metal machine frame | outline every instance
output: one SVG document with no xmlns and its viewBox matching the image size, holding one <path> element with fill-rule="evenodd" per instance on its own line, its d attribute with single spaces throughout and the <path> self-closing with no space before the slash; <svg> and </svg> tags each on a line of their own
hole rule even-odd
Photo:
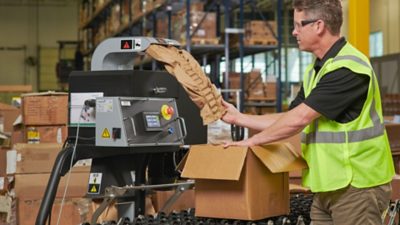
<svg viewBox="0 0 400 225">
<path fill-rule="evenodd" d="M 70 170 L 70 163 L 75 164 L 78 160 L 92 158 L 97 167 L 92 165 L 91 173 L 97 170 L 110 171 L 109 177 L 113 179 L 111 183 L 106 185 L 107 189 L 95 196 L 87 195 L 89 197 L 100 198 L 104 199 L 102 207 L 109 201 L 120 188 L 115 187 L 116 182 L 120 186 L 126 186 L 126 190 L 118 192 L 119 194 L 128 192 L 128 198 L 136 203 L 134 209 L 134 214 L 144 214 L 144 190 L 148 188 L 143 186 L 145 182 L 145 170 L 148 165 L 149 158 L 164 152 L 174 152 L 179 150 L 180 146 L 168 146 L 110 147 L 96 146 L 93 139 L 94 133 L 94 128 L 82 127 L 78 138 L 78 127 L 69 126 L 69 139 L 77 141 L 77 146 L 70 143 L 65 145 L 56 158 L 36 220 L 36 225 L 44 225 L 49 217 L 55 198 L 60 179 Z M 101 75 L 106 73 L 120 77 L 126 78 L 132 75 L 128 80 L 133 84 L 137 81 L 145 84 L 136 84 L 137 90 L 127 91 L 122 87 L 114 88 L 105 96 L 145 97 L 151 96 L 168 97 L 175 97 L 179 99 L 178 104 L 185 104 L 190 102 L 190 107 L 183 107 L 191 121 L 188 131 L 202 132 L 194 135 L 189 132 L 184 144 L 198 144 L 207 142 L 207 128 L 202 125 L 198 108 L 191 101 L 183 89 L 172 76 L 163 76 L 166 72 L 145 71 L 136 74 L 132 71 L 134 55 L 143 53 L 152 44 L 180 46 L 175 40 L 140 37 L 120 37 L 105 40 L 97 47 L 92 57 L 91 68 L 92 72 L 73 72 L 70 77 L 70 82 L 76 82 L 78 77 L 80 82 L 95 81 L 96 77 L 86 74 L 91 73 L 101 74 L 98 77 L 102 79 L 107 76 Z M 127 186 L 124 174 L 119 173 L 120 170 L 136 172 L 135 183 Z M 88 85 L 87 91 L 95 91 L 109 84 L 102 80 L 95 84 Z M 170 90 L 170 94 L 164 94 L 164 87 L 159 86 L 160 81 L 170 87 L 178 85 L 178 90 Z M 82 86 L 72 84 L 70 91 L 78 90 Z M 178 185 L 179 190 L 191 184 Z M 156 185 L 152 188 L 168 187 Z M 181 116 L 186 113 L 179 112 Z M 194 119 L 197 115 L 200 119 Z M 193 109 L 197 110 L 194 114 Z"/>
</svg>

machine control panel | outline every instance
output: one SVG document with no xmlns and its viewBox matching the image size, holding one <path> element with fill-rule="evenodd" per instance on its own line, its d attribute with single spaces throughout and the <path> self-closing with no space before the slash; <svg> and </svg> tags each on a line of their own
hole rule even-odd
<svg viewBox="0 0 400 225">
<path fill-rule="evenodd" d="M 175 99 L 171 98 L 116 97 L 102 97 L 96 99 L 96 146 L 112 146 L 116 147 L 137 146 L 161 146 L 182 145 L 186 134 L 186 128 L 183 118 L 179 117 Z"/>
<path fill-rule="evenodd" d="M 158 112 L 143 112 L 143 116 L 145 124 L 145 130 L 148 131 L 160 131 L 163 129 L 161 125 L 160 113 Z"/>
</svg>

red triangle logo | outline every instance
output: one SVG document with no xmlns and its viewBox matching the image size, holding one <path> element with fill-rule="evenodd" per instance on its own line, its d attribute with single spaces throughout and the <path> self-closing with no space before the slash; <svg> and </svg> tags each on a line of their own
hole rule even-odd
<svg viewBox="0 0 400 225">
<path fill-rule="evenodd" d="M 130 49 L 131 48 L 128 42 L 126 41 L 123 46 L 123 49 Z"/>
</svg>

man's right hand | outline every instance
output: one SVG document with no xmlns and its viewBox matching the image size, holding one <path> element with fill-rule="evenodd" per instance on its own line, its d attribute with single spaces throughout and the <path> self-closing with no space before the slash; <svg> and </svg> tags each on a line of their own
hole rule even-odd
<svg viewBox="0 0 400 225">
<path fill-rule="evenodd" d="M 236 108 L 235 106 L 223 100 L 222 99 L 222 104 L 225 108 L 226 109 L 226 113 L 221 117 L 221 121 L 222 120 L 227 123 L 232 124 L 237 124 L 237 121 L 241 114 Z"/>
</svg>

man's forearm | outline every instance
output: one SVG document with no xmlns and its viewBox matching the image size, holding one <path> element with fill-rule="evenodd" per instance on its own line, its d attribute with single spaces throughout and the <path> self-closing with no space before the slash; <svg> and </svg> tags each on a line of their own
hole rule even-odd
<svg viewBox="0 0 400 225">
<path fill-rule="evenodd" d="M 255 145 L 274 142 L 287 138 L 294 135 L 298 133 L 314 120 L 320 116 L 320 114 L 311 108 L 304 104 L 301 105 L 290 111 L 283 113 L 279 114 L 280 116 L 269 126 L 264 129 L 259 133 L 250 138 L 250 142 Z"/>
<path fill-rule="evenodd" d="M 255 115 L 245 114 L 241 114 L 241 117 L 237 118 L 235 122 L 236 125 L 240 126 L 245 127 L 259 131 L 261 131 L 265 129 L 270 126 L 281 117 L 283 113 L 271 113 L 273 114 Z"/>
</svg>

